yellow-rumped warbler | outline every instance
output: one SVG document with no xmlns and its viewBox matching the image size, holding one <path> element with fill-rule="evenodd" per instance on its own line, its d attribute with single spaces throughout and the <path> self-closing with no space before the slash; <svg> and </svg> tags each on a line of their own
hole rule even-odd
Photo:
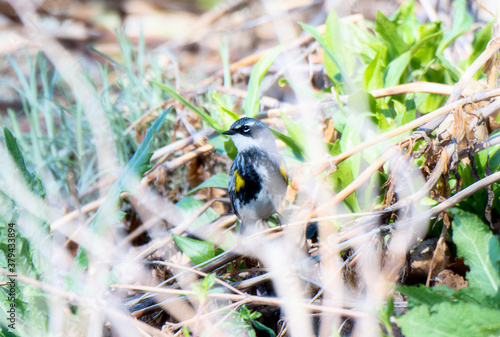
<svg viewBox="0 0 500 337">
<path fill-rule="evenodd" d="M 266 220 L 276 213 L 282 202 L 286 193 L 288 180 L 283 158 L 278 152 L 274 138 L 269 128 L 262 122 L 253 118 L 242 118 L 233 123 L 229 130 L 221 133 L 226 135 L 230 135 L 238 151 L 237 155 L 232 165 L 229 176 L 229 193 L 232 210 L 242 222 L 242 226 L 251 226 L 263 219 Z"/>
</svg>

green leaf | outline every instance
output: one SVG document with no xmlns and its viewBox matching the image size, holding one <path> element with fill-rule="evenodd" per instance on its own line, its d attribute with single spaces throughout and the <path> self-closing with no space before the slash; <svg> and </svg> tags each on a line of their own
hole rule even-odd
<svg viewBox="0 0 500 337">
<path fill-rule="evenodd" d="M 349 158 L 338 164 L 338 169 L 330 175 L 329 179 L 331 179 L 334 187 L 335 192 L 339 192 L 351 183 L 354 179 L 352 158 Z M 356 192 L 354 192 L 345 199 L 345 203 L 350 207 L 353 212 L 360 212 L 358 202 L 356 196 Z M 338 140 L 334 143 L 329 155 L 334 156 L 342 152 L 341 147 L 340 141 Z M 348 134 L 345 135 L 348 136 Z"/>
<path fill-rule="evenodd" d="M 215 278 L 216 278 L 215 274 L 210 273 L 212 274 L 207 274 L 204 279 L 199 282 L 195 283 L 194 282 L 191 286 L 196 296 L 200 301 L 203 305 L 206 302 L 207 296 L 211 287 L 215 284 Z"/>
<path fill-rule="evenodd" d="M 351 38 L 348 29 L 343 25 L 335 11 L 332 10 L 328 16 L 325 25 L 326 27 L 324 36 L 325 44 L 328 50 L 334 55 L 336 60 L 343 66 L 348 76 L 352 76 L 356 65 L 356 57 L 352 50 Z M 340 72 L 335 63 L 328 57 L 324 57 L 324 65 L 328 75 L 332 79 L 334 79 L 336 74 Z M 325 55 L 329 54 L 325 51 Z"/>
<path fill-rule="evenodd" d="M 178 101 L 195 113 L 204 121 L 208 124 L 214 129 L 219 132 L 225 131 L 223 127 L 215 120 L 209 115 L 202 110 L 192 104 L 186 100 L 172 88 L 164 84 L 154 81 L 151 82 L 161 89 L 165 91 L 171 96 Z"/>
<path fill-rule="evenodd" d="M 487 296 L 481 289 L 470 287 L 464 287 L 453 293 L 453 298 L 460 302 L 477 304 L 487 308 L 496 309 L 500 309 L 500 302 L 497 297 Z"/>
<path fill-rule="evenodd" d="M 180 200 L 176 203 L 176 207 L 179 211 L 184 220 L 189 217 L 204 205 L 204 202 L 196 199 L 192 197 L 186 196 Z M 219 215 L 214 209 L 209 207 L 208 209 L 199 216 L 193 224 L 189 227 L 190 231 L 194 231 L 201 226 L 202 226 L 213 221 L 219 217 Z"/>
<path fill-rule="evenodd" d="M 359 114 L 354 118 L 355 114 L 351 114 L 344 127 L 340 141 L 340 152 L 335 154 L 336 155 L 347 150 L 352 148 L 357 145 L 361 142 L 361 136 L 360 132 L 363 132 L 362 124 L 368 122 L 365 117 L 368 113 L 365 112 L 364 114 Z M 359 173 L 360 167 L 361 157 L 360 153 L 354 155 L 349 158 L 349 166 L 352 173 L 353 177 L 357 177 Z M 351 179 L 349 183 L 353 180 Z"/>
<path fill-rule="evenodd" d="M 486 158 L 487 157 L 486 153 L 490 154 L 489 155 L 489 165 L 492 172 L 497 172 L 500 168 L 500 146 L 498 145 L 491 148 L 489 148 L 485 151 L 481 151 L 480 153 L 481 155 L 481 152 L 485 153 Z"/>
<path fill-rule="evenodd" d="M 207 142 L 213 145 L 216 151 L 220 152 L 218 153 L 223 153 L 225 152 L 224 143 L 225 142 L 228 140 L 228 137 L 224 135 L 218 133 L 213 136 L 209 138 L 208 138 Z"/>
<path fill-rule="evenodd" d="M 445 48 L 461 35 L 470 29 L 473 23 L 473 17 L 468 13 L 467 6 L 467 2 L 464 0 L 457 0 L 453 2 L 454 9 L 453 16 L 453 22 L 451 30 L 444 35 L 442 40 L 437 50 L 436 54 L 441 55 Z"/>
<path fill-rule="evenodd" d="M 381 44 L 380 47 L 375 56 L 368 65 L 363 75 L 363 85 L 365 90 L 369 91 L 382 88 L 384 87 L 384 74 L 387 63 L 387 48 Z"/>
<path fill-rule="evenodd" d="M 224 143 L 224 148 L 226 152 L 226 153 L 231 160 L 234 160 L 237 154 L 237 149 L 233 142 L 231 138 L 228 138 Z"/>
<path fill-rule="evenodd" d="M 395 315 L 394 314 L 394 303 L 392 291 L 390 291 L 386 298 L 386 305 L 380 308 L 379 311 L 379 321 L 383 324 L 391 336 L 392 334 L 392 328 L 390 318 Z"/>
<path fill-rule="evenodd" d="M 448 82 L 445 83 L 455 84 L 454 83 L 459 81 L 462 75 L 461 75 L 460 71 L 455 68 L 445 56 L 440 55 L 439 54 L 438 59 L 441 65 L 444 69 L 446 71 L 442 74 L 446 77 L 447 75 L 452 80 Z"/>
<path fill-rule="evenodd" d="M 435 110 L 441 106 L 442 106 L 443 102 L 446 98 L 447 97 L 443 95 L 423 93 L 420 93 L 416 95 L 416 104 L 420 113 L 425 114 Z"/>
<path fill-rule="evenodd" d="M 266 326 L 258 321 L 254 320 L 252 320 L 252 324 L 254 325 L 256 329 L 264 331 L 266 331 L 270 336 L 275 337 L 276 335 L 274 331 L 270 328 Z"/>
<path fill-rule="evenodd" d="M 232 111 L 228 109 L 218 96 L 217 93 L 213 93 L 213 98 L 220 112 L 220 117 L 221 115 L 225 127 L 228 128 L 237 120 L 239 119 L 238 115 L 237 115 Z"/>
<path fill-rule="evenodd" d="M 216 275 L 212 273 L 210 273 L 205 276 L 205 277 L 200 283 L 201 286 L 208 292 L 215 284 Z"/>
<path fill-rule="evenodd" d="M 303 127 L 297 123 L 293 121 L 290 117 L 285 114 L 281 113 L 281 116 L 288 133 L 293 141 L 300 147 L 302 151 L 299 153 L 304 153 L 304 149 L 306 148 L 306 133 Z"/>
<path fill-rule="evenodd" d="M 261 58 L 255 65 L 250 76 L 248 87 L 247 96 L 243 106 L 243 110 L 247 116 L 251 117 L 255 117 L 259 110 L 259 88 L 262 81 L 269 68 L 276 58 L 281 51 L 283 47 L 279 46 L 272 49 Z"/>
<path fill-rule="evenodd" d="M 487 295 L 492 296 L 498 296 L 500 287 L 500 247 L 497 236 L 493 235 L 488 226 L 476 215 L 456 208 L 451 211 L 455 215 L 452 224 L 453 234 L 452 238 L 457 248 L 457 256 L 465 258 L 465 263 L 470 267 L 470 271 L 466 275 L 469 287 L 480 289 Z"/>
<path fill-rule="evenodd" d="M 384 81 L 384 87 L 391 87 L 400 84 L 400 80 L 408 66 L 410 61 L 411 53 L 410 51 L 407 51 L 389 63 L 385 72 Z"/>
<path fill-rule="evenodd" d="M 229 177 L 228 174 L 223 173 L 221 174 L 217 174 L 212 176 L 193 189 L 186 193 L 186 197 L 193 194 L 204 188 L 212 187 L 221 188 L 228 188 L 228 181 Z"/>
<path fill-rule="evenodd" d="M 418 62 L 415 67 L 417 69 L 423 67 L 434 59 L 440 41 L 441 41 L 443 32 L 440 27 L 441 23 L 439 22 L 432 22 L 421 26 L 419 29 L 420 40 L 411 47 L 412 61 L 413 62 L 417 61 Z"/>
<path fill-rule="evenodd" d="M 416 105 L 414 99 L 406 99 L 403 106 L 399 101 L 393 100 L 391 101 L 394 103 L 394 107 L 397 115 L 396 116 L 396 125 L 399 126 L 403 125 L 409 122 L 414 120 L 416 117 Z"/>
<path fill-rule="evenodd" d="M 27 169 L 25 163 L 23 156 L 18 146 L 16 138 L 12 134 L 8 128 L 4 127 L 4 132 L 5 144 L 10 155 L 14 161 L 21 172 L 25 181 L 27 184 L 29 189 L 32 190 L 34 181 L 31 175 Z"/>
<path fill-rule="evenodd" d="M 214 257 L 216 254 L 215 248 L 213 243 L 198 240 L 189 238 L 174 234 L 172 234 L 173 238 L 180 250 L 188 256 L 192 262 L 196 265 L 200 264 Z"/>
<path fill-rule="evenodd" d="M 401 286 L 396 288 L 396 289 L 404 295 L 408 296 L 408 302 L 410 307 L 414 307 L 416 305 L 425 305 L 429 307 L 445 302 L 454 302 L 451 298 L 455 291 L 445 286 L 430 287 L 422 286 L 417 287 L 415 286 Z"/>
<path fill-rule="evenodd" d="M 151 142 L 153 141 L 155 133 L 159 130 L 166 116 L 172 109 L 171 107 L 162 112 L 162 113 L 148 129 L 144 138 L 139 147 L 127 164 L 123 172 L 115 184 L 120 186 L 119 194 L 125 191 L 133 191 L 134 186 L 129 186 L 129 183 L 132 177 L 138 178 L 142 178 L 143 174 L 152 167 L 150 160 L 153 153 L 151 146 Z"/>
<path fill-rule="evenodd" d="M 354 93 L 348 96 L 348 101 L 347 105 L 352 112 L 362 113 L 371 112 L 375 113 L 377 109 L 377 104 L 374 96 L 367 92 L 362 90 L 359 90 Z"/>
<path fill-rule="evenodd" d="M 420 306 L 408 311 L 405 315 L 397 318 L 398 325 L 402 330 L 403 335 L 407 337 L 419 337 L 423 336 L 430 337 L 437 336 L 441 337 L 445 336 L 450 337 L 468 337 L 472 336 L 476 337 L 497 335 L 500 331 L 500 311 L 487 308 L 477 305 L 469 303 L 449 303 L 446 302 L 435 305 L 431 310 L 426 306 Z"/>
<path fill-rule="evenodd" d="M 303 29 L 309 33 L 314 37 L 316 41 L 318 41 L 325 51 L 329 57 L 333 62 L 339 71 L 342 77 L 342 79 L 346 85 L 346 93 L 350 93 L 354 91 L 355 87 L 350 78 L 348 74 L 344 69 L 335 55 L 334 51 L 329 48 L 324 38 L 315 28 L 304 23 L 299 22 Z"/>
<path fill-rule="evenodd" d="M 396 24 L 388 19 L 385 15 L 378 11 L 376 17 L 376 21 L 375 30 L 378 35 L 383 39 L 388 49 L 389 58 L 394 59 L 409 50 L 409 46 L 402 38 L 398 33 L 398 28 Z"/>
<path fill-rule="evenodd" d="M 400 7 L 392 17 L 391 21 L 397 25 L 397 30 L 400 35 L 406 43 L 410 45 L 414 44 L 418 37 L 418 32 L 420 24 L 415 16 L 414 11 L 414 0 L 409 0 L 409 1 L 402 3 Z"/>
<path fill-rule="evenodd" d="M 299 156 L 299 160 L 303 161 L 304 157 L 303 156 L 304 152 L 300 145 L 296 143 L 294 139 L 286 135 L 285 135 L 278 131 L 272 128 L 270 128 L 271 131 L 274 136 L 284 142 L 286 146 L 287 146 L 295 153 Z"/>
<path fill-rule="evenodd" d="M 491 39 L 493 20 L 483 28 L 476 32 L 473 43 L 473 50 L 468 60 L 468 65 L 472 64 L 486 48 Z M 477 80 L 481 76 L 481 72 L 477 72 L 473 77 Z"/>
</svg>

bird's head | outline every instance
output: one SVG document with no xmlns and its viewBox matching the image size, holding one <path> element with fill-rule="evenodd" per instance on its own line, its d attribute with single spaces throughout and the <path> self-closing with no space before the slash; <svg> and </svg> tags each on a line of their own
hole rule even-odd
<svg viewBox="0 0 500 337">
<path fill-rule="evenodd" d="M 255 147 L 270 150 L 276 149 L 276 144 L 273 136 L 267 125 L 257 119 L 245 117 L 238 120 L 232 124 L 229 130 L 222 132 L 222 134 L 230 136 L 239 152 L 243 151 L 249 148 Z"/>
</svg>

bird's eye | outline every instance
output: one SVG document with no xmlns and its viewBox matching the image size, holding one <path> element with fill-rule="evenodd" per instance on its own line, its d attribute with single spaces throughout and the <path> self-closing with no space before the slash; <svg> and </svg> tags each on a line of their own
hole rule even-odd
<svg viewBox="0 0 500 337">
<path fill-rule="evenodd" d="M 247 125 L 245 125 L 242 127 L 242 131 L 244 132 L 248 132 L 250 129 L 251 128 Z"/>
</svg>

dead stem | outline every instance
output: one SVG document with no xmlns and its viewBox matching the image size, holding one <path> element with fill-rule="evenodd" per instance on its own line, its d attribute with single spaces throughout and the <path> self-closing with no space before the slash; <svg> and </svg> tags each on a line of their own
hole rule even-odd
<svg viewBox="0 0 500 337">
<path fill-rule="evenodd" d="M 248 295 L 229 294 L 219 293 L 207 293 L 206 295 L 208 298 L 233 301 L 243 301 L 262 305 L 279 306 L 283 306 L 283 300 L 279 298 Z M 194 296 L 196 295 L 195 291 L 152 287 L 135 285 L 117 284 L 113 284 L 109 287 L 117 289 L 125 289 L 169 295 L 179 296 Z M 326 305 L 319 305 L 306 303 L 302 303 L 301 306 L 307 310 L 319 312 L 339 314 L 351 317 L 364 317 L 368 314 L 362 312 L 333 307 Z"/>
</svg>

